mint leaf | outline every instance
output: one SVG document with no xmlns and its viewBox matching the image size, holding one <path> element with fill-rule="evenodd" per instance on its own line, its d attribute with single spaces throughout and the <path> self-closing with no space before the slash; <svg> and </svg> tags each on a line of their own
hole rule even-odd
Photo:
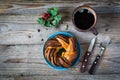
<svg viewBox="0 0 120 80">
<path fill-rule="evenodd" d="M 38 23 L 44 25 L 45 24 L 45 20 L 43 18 L 39 18 L 38 21 Z"/>
<path fill-rule="evenodd" d="M 52 21 L 53 26 L 57 26 L 58 24 L 59 23 L 55 20 Z"/>
<path fill-rule="evenodd" d="M 50 21 L 51 21 L 55 18 L 52 16 L 51 16 L 47 19 Z"/>
<path fill-rule="evenodd" d="M 56 16 L 58 13 L 58 8 L 54 7 L 55 8 L 49 8 L 48 10 L 48 14 L 49 12 L 52 16 Z"/>
<path fill-rule="evenodd" d="M 55 7 L 52 9 L 58 12 L 58 8 L 56 7 Z"/>
<path fill-rule="evenodd" d="M 62 17 L 61 15 L 58 15 L 53 18 L 59 23 L 61 21 Z"/>
<path fill-rule="evenodd" d="M 58 12 L 54 10 L 51 10 L 51 12 L 52 16 L 56 16 Z"/>
<path fill-rule="evenodd" d="M 54 7 L 53 8 L 49 8 L 47 12 L 47 14 L 51 14 L 50 15 L 48 19 L 40 18 L 38 19 L 38 23 L 43 25 L 47 27 L 51 27 L 52 26 L 57 27 L 57 26 L 61 20 L 62 18 L 62 16 L 61 15 L 57 15 L 59 14 L 58 9 L 59 8 Z"/>
<path fill-rule="evenodd" d="M 52 25 L 51 26 L 50 21 L 46 21 L 44 25 L 47 27 L 51 27 Z"/>
</svg>

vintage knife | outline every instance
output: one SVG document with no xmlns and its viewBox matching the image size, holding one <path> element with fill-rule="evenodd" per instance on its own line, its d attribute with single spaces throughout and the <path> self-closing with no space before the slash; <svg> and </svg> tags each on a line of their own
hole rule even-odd
<svg viewBox="0 0 120 80">
<path fill-rule="evenodd" d="M 92 52 L 96 41 L 96 37 L 91 40 L 91 41 L 88 49 L 84 56 L 84 58 L 82 62 L 82 64 L 80 70 L 82 73 L 85 72 L 88 61 L 89 58 Z"/>
<path fill-rule="evenodd" d="M 106 37 L 104 41 L 100 44 L 100 51 L 98 55 L 97 54 L 96 58 L 93 63 L 89 71 L 89 74 L 94 74 L 94 72 L 95 68 L 99 61 L 106 48 L 106 47 L 110 42 L 110 38 L 108 37 Z"/>
</svg>

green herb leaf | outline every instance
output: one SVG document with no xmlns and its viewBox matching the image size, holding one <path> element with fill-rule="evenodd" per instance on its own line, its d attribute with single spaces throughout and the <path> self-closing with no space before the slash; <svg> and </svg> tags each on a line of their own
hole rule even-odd
<svg viewBox="0 0 120 80">
<path fill-rule="evenodd" d="M 59 23 L 61 21 L 62 17 L 61 15 L 57 15 L 57 17 L 56 15 L 54 19 Z"/>
<path fill-rule="evenodd" d="M 58 13 L 58 8 L 54 7 L 55 8 L 49 8 L 48 10 L 48 14 L 49 12 L 52 16 L 56 16 Z"/>
<path fill-rule="evenodd" d="M 59 23 L 55 20 L 53 20 L 52 23 L 52 25 L 56 27 L 58 24 Z"/>
<path fill-rule="evenodd" d="M 57 27 L 57 26 L 61 20 L 62 18 L 62 16 L 57 14 L 60 14 L 58 12 L 58 8 L 54 7 L 53 8 L 49 8 L 47 12 L 51 15 L 50 16 L 47 20 L 42 18 L 40 18 L 38 19 L 38 23 L 43 25 L 47 27 L 51 27 L 52 26 Z"/>
<path fill-rule="evenodd" d="M 51 27 L 52 25 L 51 26 L 50 21 L 46 21 L 44 25 L 47 27 Z"/>
<path fill-rule="evenodd" d="M 53 7 L 53 10 L 58 11 L 58 8 L 57 7 Z"/>
<path fill-rule="evenodd" d="M 39 18 L 38 21 L 38 23 L 44 25 L 45 24 L 45 20 L 43 18 Z"/>
<path fill-rule="evenodd" d="M 55 18 L 52 16 L 51 16 L 47 19 L 50 21 L 51 21 Z"/>
</svg>

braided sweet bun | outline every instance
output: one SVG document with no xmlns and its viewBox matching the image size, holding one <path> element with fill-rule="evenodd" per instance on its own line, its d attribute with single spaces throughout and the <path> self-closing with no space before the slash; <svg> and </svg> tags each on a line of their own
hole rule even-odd
<svg viewBox="0 0 120 80">
<path fill-rule="evenodd" d="M 55 38 L 51 39 L 48 40 L 45 45 L 45 51 L 44 56 L 45 54 L 46 59 L 54 65 L 57 66 L 61 66 L 67 68 L 71 66 L 77 57 L 78 55 L 78 46 L 75 38 L 74 37 L 70 37 L 62 35 L 57 35 Z"/>
</svg>

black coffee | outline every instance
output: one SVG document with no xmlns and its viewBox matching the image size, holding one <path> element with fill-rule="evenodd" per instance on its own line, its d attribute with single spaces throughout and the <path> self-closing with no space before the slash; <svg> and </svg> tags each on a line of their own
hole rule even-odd
<svg viewBox="0 0 120 80">
<path fill-rule="evenodd" d="M 74 16 L 75 25 L 79 28 L 85 30 L 90 28 L 94 23 L 95 19 L 93 14 L 86 9 L 82 9 L 82 10 L 76 12 Z"/>
</svg>

